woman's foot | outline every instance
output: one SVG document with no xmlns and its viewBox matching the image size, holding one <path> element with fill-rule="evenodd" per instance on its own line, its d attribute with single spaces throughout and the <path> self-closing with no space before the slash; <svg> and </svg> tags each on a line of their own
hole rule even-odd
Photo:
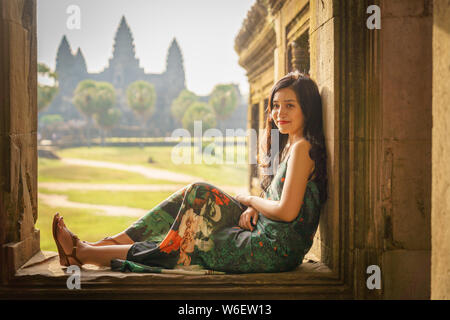
<svg viewBox="0 0 450 320">
<path fill-rule="evenodd" d="M 59 242 L 60 249 L 64 252 L 60 252 L 60 261 L 61 265 L 67 266 L 72 265 L 76 265 L 80 266 L 84 263 L 79 259 L 80 251 L 82 251 L 85 245 L 74 235 L 69 231 L 64 222 L 61 216 L 56 223 L 56 234 L 57 246 Z"/>
</svg>

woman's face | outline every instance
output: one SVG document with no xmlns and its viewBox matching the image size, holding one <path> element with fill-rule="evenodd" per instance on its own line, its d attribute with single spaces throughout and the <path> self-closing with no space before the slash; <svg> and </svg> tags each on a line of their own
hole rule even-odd
<svg viewBox="0 0 450 320">
<path fill-rule="evenodd" d="M 282 134 L 292 134 L 301 136 L 303 132 L 304 122 L 304 117 L 299 103 L 296 96 L 295 92 L 290 88 L 282 88 L 275 93 L 273 99 L 271 115 L 274 122 L 277 127 Z"/>
</svg>

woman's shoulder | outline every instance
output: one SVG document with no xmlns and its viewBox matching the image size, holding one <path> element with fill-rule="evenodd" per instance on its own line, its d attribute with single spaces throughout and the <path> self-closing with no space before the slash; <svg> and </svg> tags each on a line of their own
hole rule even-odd
<svg viewBox="0 0 450 320">
<path fill-rule="evenodd" d="M 315 163 L 312 159 L 310 155 L 311 146 L 310 142 L 305 139 L 300 139 L 302 140 L 297 141 L 292 145 L 289 156 L 288 162 L 289 162 L 288 166 L 293 166 L 295 171 L 309 170 L 309 173 L 312 173 L 315 167 Z"/>
<path fill-rule="evenodd" d="M 310 142 L 304 138 L 303 138 L 298 141 L 294 142 L 291 148 L 290 154 L 298 156 L 303 157 L 307 154 L 309 158 L 309 152 L 312 146 Z"/>
<path fill-rule="evenodd" d="M 311 144 L 306 138 L 302 138 L 293 143 L 292 147 L 298 146 L 297 147 L 301 146 L 305 147 L 306 146 L 310 148 L 311 148 L 312 145 Z"/>
</svg>

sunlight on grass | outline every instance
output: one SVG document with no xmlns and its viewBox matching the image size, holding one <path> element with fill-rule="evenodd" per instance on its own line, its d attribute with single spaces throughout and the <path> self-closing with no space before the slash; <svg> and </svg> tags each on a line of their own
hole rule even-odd
<svg viewBox="0 0 450 320">
<path fill-rule="evenodd" d="M 169 180 L 151 179 L 137 173 L 111 169 L 106 169 L 102 168 L 72 165 L 63 164 L 60 160 L 52 160 L 39 158 L 38 163 L 38 182 L 47 182 L 84 183 L 111 184 L 173 184 L 174 182 Z"/>
<path fill-rule="evenodd" d="M 57 208 L 51 207 L 39 202 L 38 207 L 39 216 L 35 228 L 40 230 L 41 246 L 41 250 L 57 251 L 52 234 L 52 220 L 55 213 L 58 212 L 64 217 L 64 221 L 71 231 L 75 234 L 82 240 L 93 242 L 97 241 L 107 236 L 111 236 L 123 231 L 131 225 L 138 218 L 130 217 L 116 217 L 95 215 L 91 210 L 70 208 Z"/>
<path fill-rule="evenodd" d="M 50 194 L 67 195 L 69 201 L 100 205 L 105 205 L 120 206 L 144 209 L 149 209 L 149 210 L 170 196 L 174 192 L 156 192 L 114 191 L 94 190 L 96 191 L 86 190 L 88 191 L 80 190 L 58 191 L 39 188 L 40 193 Z"/>
<path fill-rule="evenodd" d="M 248 168 L 247 162 L 230 164 L 209 164 L 201 163 L 175 164 L 172 160 L 173 146 L 156 146 L 154 147 L 84 147 L 60 150 L 55 152 L 62 158 L 76 158 L 90 160 L 106 161 L 132 165 L 139 165 L 152 168 L 166 170 L 198 177 L 220 188 L 225 185 L 242 187 L 247 185 L 248 176 L 247 172 Z M 41 230 L 41 249 L 56 251 L 51 230 L 51 221 L 55 212 L 59 212 L 65 217 L 65 221 L 69 228 L 83 240 L 90 241 L 97 241 L 104 237 L 116 234 L 124 230 L 138 218 L 96 215 L 89 209 L 50 207 L 42 201 L 38 201 L 38 208 L 39 216 L 37 221 L 36 228 Z M 93 167 L 68 165 L 58 160 L 54 160 L 39 158 L 38 167 L 38 182 L 44 182 L 112 184 L 175 184 L 177 182 L 152 179 L 131 172 Z M 120 206 L 149 210 L 170 196 L 173 192 L 112 191 L 102 190 L 85 191 L 81 190 L 57 191 L 39 188 L 40 193 L 50 194 L 67 195 L 69 201 L 90 204 Z M 191 150 L 192 163 L 194 158 L 194 148 L 190 148 L 183 151 Z M 235 156 L 237 151 L 233 148 L 229 148 Z"/>
<path fill-rule="evenodd" d="M 173 181 L 156 179 L 150 179 L 140 174 L 126 171 L 93 167 L 70 165 L 65 164 L 59 160 L 52 160 L 39 158 L 38 165 L 38 182 L 75 182 L 113 184 L 173 184 Z"/>
<path fill-rule="evenodd" d="M 101 161 L 106 161 L 133 165 L 134 164 L 167 170 L 199 177 L 211 183 L 220 187 L 222 185 L 246 186 L 248 181 L 248 167 L 244 155 L 242 163 L 222 164 L 218 164 L 194 163 L 194 152 L 199 152 L 190 147 L 191 163 L 186 163 L 177 164 L 172 161 L 172 151 L 174 150 L 172 146 L 164 147 L 159 146 L 155 147 L 146 147 L 142 148 L 136 147 L 93 147 L 89 148 L 85 147 L 62 150 L 58 151 L 58 155 L 64 158 L 76 158 Z M 228 150 L 234 151 L 234 159 L 237 161 L 237 151 L 244 152 L 242 148 L 239 149 L 229 148 L 224 150 L 224 161 Z M 148 163 L 148 158 L 152 158 L 154 163 Z"/>
</svg>

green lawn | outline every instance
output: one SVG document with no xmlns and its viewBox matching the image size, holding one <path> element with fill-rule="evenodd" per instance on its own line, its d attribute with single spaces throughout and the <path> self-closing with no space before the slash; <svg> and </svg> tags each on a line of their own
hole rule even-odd
<svg viewBox="0 0 450 320">
<path fill-rule="evenodd" d="M 42 188 L 38 188 L 40 193 L 50 194 L 67 195 L 69 201 L 82 203 L 104 205 L 121 206 L 144 209 L 150 209 L 152 208 L 170 196 L 174 192 L 152 192 L 130 191 L 114 191 L 94 190 L 96 191 L 88 190 L 72 190 L 64 191 L 50 190 Z"/>
<path fill-rule="evenodd" d="M 247 185 L 247 163 L 237 164 L 175 164 L 172 160 L 173 147 L 158 147 L 93 147 L 89 148 L 85 147 L 60 150 L 55 152 L 61 157 L 115 162 L 132 165 L 136 164 L 148 167 L 163 169 L 199 177 L 219 187 L 223 185 L 242 186 Z M 51 231 L 52 218 L 55 212 L 60 212 L 69 228 L 83 240 L 96 241 L 106 236 L 117 234 L 125 229 L 138 218 L 95 215 L 92 210 L 71 208 L 53 208 L 39 200 L 38 207 L 38 218 L 36 227 L 41 233 L 41 249 L 56 251 Z M 38 165 L 38 182 L 76 182 L 108 184 L 174 184 L 174 182 L 147 178 L 138 174 L 125 171 L 93 167 L 67 165 L 58 160 L 54 160 L 39 158 Z M 39 192 L 43 193 L 67 195 L 70 201 L 92 204 L 122 206 L 145 209 L 149 210 L 168 197 L 172 192 L 111 191 L 99 190 L 91 191 L 75 190 L 65 191 L 47 190 L 39 187 Z M 153 163 L 148 163 L 149 156 L 153 159 Z M 190 156 L 193 156 L 194 149 L 192 147 Z"/>
<path fill-rule="evenodd" d="M 150 179 L 140 174 L 126 171 L 83 166 L 71 165 L 65 164 L 59 160 L 55 160 L 39 158 L 38 161 L 38 182 L 68 182 L 88 183 L 111 184 L 172 184 L 175 182 L 167 180 Z"/>
<path fill-rule="evenodd" d="M 247 185 L 247 176 L 248 166 L 245 157 L 243 163 L 221 164 L 207 164 L 203 161 L 202 163 L 194 163 L 194 148 L 186 148 L 185 151 L 191 150 L 191 163 L 183 164 L 175 164 L 172 158 L 172 153 L 175 149 L 171 146 L 165 147 L 157 146 L 155 147 L 146 147 L 142 148 L 136 147 L 85 147 L 66 149 L 61 150 L 57 152 L 60 157 L 71 158 L 77 158 L 93 160 L 114 162 L 128 164 L 136 164 L 149 167 L 163 169 L 199 177 L 219 187 L 223 185 L 243 186 Z M 227 150 L 235 151 L 232 153 L 236 159 L 237 151 L 241 151 L 240 155 L 245 156 L 245 150 L 241 149 L 235 150 L 228 148 L 224 152 L 224 163 Z M 150 157 L 153 159 L 154 163 L 147 163 Z"/>
</svg>

